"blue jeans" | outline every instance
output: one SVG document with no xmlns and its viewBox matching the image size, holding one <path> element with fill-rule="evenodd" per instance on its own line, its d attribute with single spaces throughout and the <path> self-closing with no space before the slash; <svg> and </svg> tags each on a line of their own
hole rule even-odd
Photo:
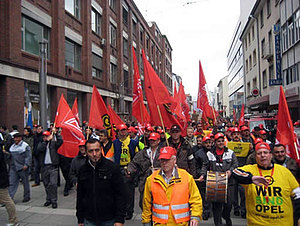
<svg viewBox="0 0 300 226">
<path fill-rule="evenodd" d="M 113 226 L 115 222 L 113 221 L 115 220 L 110 220 L 106 221 L 102 221 L 98 223 L 100 224 L 97 225 L 102 226 Z M 84 226 L 97 226 L 96 222 L 90 221 L 86 219 L 84 219 Z"/>
</svg>

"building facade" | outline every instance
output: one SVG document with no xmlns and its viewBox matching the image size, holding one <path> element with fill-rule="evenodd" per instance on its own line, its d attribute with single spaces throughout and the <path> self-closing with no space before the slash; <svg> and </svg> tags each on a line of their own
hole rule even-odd
<svg viewBox="0 0 300 226">
<path fill-rule="evenodd" d="M 121 114 L 124 119 L 131 117 L 131 108 L 133 80 L 133 71 L 132 46 L 136 52 L 140 69 L 141 78 L 143 82 L 142 48 L 155 70 L 171 92 L 172 88 L 172 48 L 166 36 L 162 35 L 159 29 L 155 23 L 147 23 L 135 4 L 133 0 L 70 0 L 54 1 L 36 0 L 32 1 L 26 0 L 19 0 L 13 1 L 5 0 L 0 2 L 0 27 L 1 31 L 0 40 L 0 98 L 1 102 L 0 113 L 1 122 L 9 126 L 16 124 L 22 127 L 25 120 L 24 115 L 30 102 L 33 107 L 34 124 L 39 122 L 39 98 L 40 42 L 47 43 L 46 53 L 47 57 L 46 66 L 48 122 L 54 120 L 56 109 L 62 93 L 71 107 L 76 97 L 78 98 L 79 115 L 81 120 L 88 120 L 93 85 L 96 85 L 105 102 L 113 107 L 115 111 Z"/>
<path fill-rule="evenodd" d="M 293 120 L 297 120 L 300 114 L 299 107 L 300 102 L 299 95 L 299 89 L 300 85 L 299 81 L 300 57 L 300 46 L 299 42 L 300 38 L 300 20 L 299 1 L 288 0 L 284 1 L 261 0 L 256 2 L 251 12 L 240 38 L 243 44 L 244 59 L 242 64 L 244 64 L 246 105 L 250 112 L 270 113 L 278 109 L 279 93 L 279 86 L 283 85 L 285 90 L 286 96 L 290 111 Z"/>
<path fill-rule="evenodd" d="M 217 87 L 218 88 L 217 97 L 217 108 L 221 116 L 226 117 L 227 117 L 230 115 L 229 108 L 229 103 L 228 86 L 228 76 L 223 77 L 225 78 L 220 79 L 220 80 Z"/>
<path fill-rule="evenodd" d="M 292 119 L 294 122 L 300 118 L 300 95 L 299 91 L 300 87 L 300 79 L 299 81 L 300 73 L 300 0 L 282 0 L 279 7 L 280 11 L 281 37 L 281 47 L 282 51 L 281 68 L 281 76 L 283 83 L 288 104 Z"/>
<path fill-rule="evenodd" d="M 244 77 L 243 60 L 243 56 L 242 43 L 240 40 L 240 36 L 242 32 L 252 7 L 253 7 L 253 0 L 240 0 L 240 15 L 235 29 L 233 35 L 227 55 L 227 68 L 228 78 L 229 100 L 229 104 L 228 108 L 229 114 L 228 116 L 232 115 L 234 108 L 237 113 L 241 107 L 244 102 L 245 98 L 244 91 L 245 90 L 244 85 Z"/>
</svg>

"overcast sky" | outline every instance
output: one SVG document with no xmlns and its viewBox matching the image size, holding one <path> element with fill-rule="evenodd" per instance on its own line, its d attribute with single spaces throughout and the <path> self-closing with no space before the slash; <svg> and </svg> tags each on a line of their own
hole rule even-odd
<svg viewBox="0 0 300 226">
<path fill-rule="evenodd" d="M 183 80 L 183 84 L 185 88 L 185 93 L 190 93 L 193 97 L 197 97 L 198 88 L 199 66 L 199 60 L 201 60 L 202 65 L 208 86 L 211 91 L 216 87 L 220 79 L 227 75 L 227 59 L 226 57 L 233 34 L 239 17 L 240 5 L 239 0 L 146 0 L 134 0 L 139 9 L 147 21 L 155 21 L 160 29 L 161 33 L 166 35 L 173 49 L 172 58 L 173 73 L 180 75 Z"/>
</svg>

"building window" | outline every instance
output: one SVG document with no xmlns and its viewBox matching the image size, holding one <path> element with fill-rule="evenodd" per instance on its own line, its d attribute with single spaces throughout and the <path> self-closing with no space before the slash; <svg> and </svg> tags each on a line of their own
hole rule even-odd
<svg viewBox="0 0 300 226">
<path fill-rule="evenodd" d="M 248 40 L 249 44 L 249 48 L 251 43 L 251 39 L 250 36 L 251 38 L 250 34 L 251 35 L 249 31 L 248 36 Z"/>
<path fill-rule="evenodd" d="M 110 80 L 111 84 L 116 84 L 117 82 L 117 65 L 116 65 L 112 63 L 110 63 Z"/>
<path fill-rule="evenodd" d="M 266 88 L 267 86 L 267 77 L 266 70 L 264 70 L 262 74 L 263 80 L 263 88 Z"/>
<path fill-rule="evenodd" d="M 298 9 L 295 14 L 294 16 L 295 18 L 295 41 L 298 41 L 300 38 L 300 9 Z"/>
<path fill-rule="evenodd" d="M 257 77 L 253 78 L 253 88 L 257 88 L 257 78 L 255 78 Z"/>
<path fill-rule="evenodd" d="M 125 89 L 129 89 L 130 88 L 129 85 L 130 84 L 129 73 L 128 71 L 124 69 L 123 71 L 124 85 Z"/>
<path fill-rule="evenodd" d="M 144 42 L 143 44 L 144 41 L 144 30 L 141 26 L 140 28 L 140 41 L 143 46 Z"/>
<path fill-rule="evenodd" d="M 254 50 L 253 53 L 253 66 L 255 66 L 257 62 L 256 50 Z"/>
<path fill-rule="evenodd" d="M 287 49 L 287 30 L 286 25 L 283 25 L 282 30 L 282 47 L 283 51 Z"/>
<path fill-rule="evenodd" d="M 114 47 L 116 47 L 117 43 L 117 32 L 116 27 L 112 24 L 110 24 L 110 44 Z"/>
<path fill-rule="evenodd" d="M 263 8 L 260 13 L 260 23 L 261 29 L 264 25 L 264 17 Z"/>
<path fill-rule="evenodd" d="M 255 38 L 255 36 L 254 25 L 252 27 L 252 42 Z"/>
<path fill-rule="evenodd" d="M 22 16 L 22 26 L 21 30 L 22 42 L 22 50 L 23 50 L 32 54 L 39 56 L 39 42 L 47 42 L 47 56 L 46 56 L 49 60 L 50 56 L 50 31 L 47 27 L 28 18 L 24 16 Z"/>
<path fill-rule="evenodd" d="M 268 43 L 269 41 L 268 46 L 268 50 L 271 55 L 273 52 L 273 42 L 272 31 L 271 29 L 268 33 Z"/>
<path fill-rule="evenodd" d="M 116 11 L 116 0 L 109 0 L 109 4 L 110 8 L 114 11 Z"/>
<path fill-rule="evenodd" d="M 92 31 L 101 36 L 101 14 L 97 12 L 94 8 L 92 8 L 91 15 L 91 27 Z"/>
<path fill-rule="evenodd" d="M 271 14 L 271 1 L 269 0 L 267 0 L 267 16 L 269 17 Z"/>
<path fill-rule="evenodd" d="M 97 78 L 102 79 L 102 66 L 103 62 L 101 61 L 103 61 L 102 57 L 93 53 L 92 56 L 92 77 L 93 77 Z"/>
<path fill-rule="evenodd" d="M 271 65 L 269 67 L 269 79 L 274 79 L 275 78 L 274 73 L 274 67 L 275 66 Z"/>
<path fill-rule="evenodd" d="M 288 47 L 292 46 L 294 44 L 295 40 L 294 33 L 294 29 L 293 18 L 290 18 L 288 21 L 288 25 L 287 23 L 288 27 Z"/>
<path fill-rule="evenodd" d="M 128 40 L 123 37 L 123 55 L 128 58 L 128 54 L 129 50 Z"/>
<path fill-rule="evenodd" d="M 128 22 L 129 14 L 127 9 L 126 9 L 123 5 L 122 10 L 123 24 L 126 26 L 128 26 Z"/>
<path fill-rule="evenodd" d="M 249 68 L 251 71 L 252 67 L 252 56 L 250 54 L 249 59 Z"/>
<path fill-rule="evenodd" d="M 245 49 L 246 51 L 247 49 L 247 36 L 246 36 L 244 41 Z"/>
<path fill-rule="evenodd" d="M 132 20 L 132 32 L 133 36 L 136 36 L 137 32 L 137 25 L 136 21 Z"/>
<path fill-rule="evenodd" d="M 81 46 L 72 41 L 68 39 L 66 39 L 65 42 L 65 65 L 66 65 L 70 66 L 79 71 L 81 71 Z"/>
<path fill-rule="evenodd" d="M 247 73 L 249 69 L 248 60 L 248 58 L 246 61 L 246 68 L 245 69 Z"/>
<path fill-rule="evenodd" d="M 65 10 L 66 10 L 78 19 L 80 20 L 80 0 L 65 0 Z"/>
<path fill-rule="evenodd" d="M 266 47 L 265 44 L 265 40 L 264 38 L 261 42 L 261 45 L 262 57 L 265 56 Z"/>
</svg>

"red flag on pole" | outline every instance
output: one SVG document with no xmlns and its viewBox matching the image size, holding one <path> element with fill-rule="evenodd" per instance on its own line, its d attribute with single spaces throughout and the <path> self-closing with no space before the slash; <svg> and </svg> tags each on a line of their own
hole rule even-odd
<svg viewBox="0 0 300 226">
<path fill-rule="evenodd" d="M 79 116 L 78 109 L 77 97 L 76 97 L 72 107 L 72 112 L 76 119 L 79 124 L 80 122 Z"/>
<path fill-rule="evenodd" d="M 241 110 L 239 122 L 239 126 L 245 125 L 244 124 L 244 104 L 242 104 L 242 109 Z"/>
<path fill-rule="evenodd" d="M 280 143 L 286 146 L 287 153 L 291 158 L 295 159 L 299 162 L 300 161 L 299 154 L 296 142 L 296 137 L 295 137 L 293 124 L 291 119 L 288 107 L 283 88 L 284 87 L 280 86 L 279 104 L 278 106 L 277 125 L 277 129 L 276 140 Z"/>
<path fill-rule="evenodd" d="M 207 91 L 206 86 L 206 81 L 202 67 L 201 62 L 200 60 L 199 63 L 199 85 L 197 103 L 197 108 L 201 110 L 208 120 L 208 118 L 209 118 L 214 121 L 215 121 L 215 117 L 214 114 L 213 109 L 210 105 L 208 99 Z"/>
<path fill-rule="evenodd" d="M 112 135 L 111 131 L 112 127 L 110 119 L 109 113 L 103 100 L 95 85 L 93 87 L 93 92 L 92 97 L 90 110 L 89 125 L 91 127 L 99 129 L 107 129 L 110 136 L 112 136 Z"/>
<path fill-rule="evenodd" d="M 174 89 L 173 98 L 175 99 L 177 97 L 177 93 L 176 82 L 174 82 Z"/>
<path fill-rule="evenodd" d="M 184 91 L 184 88 L 181 82 L 180 85 L 178 93 L 179 98 L 181 106 L 182 106 L 182 109 L 184 113 L 187 123 L 188 122 L 190 121 L 190 116 L 189 111 L 190 113 L 190 108 L 188 104 L 186 95 Z"/>
<path fill-rule="evenodd" d="M 158 107 L 159 107 L 164 125 L 170 127 L 175 124 L 180 125 L 180 124 L 173 114 L 171 110 L 171 105 L 175 106 L 173 98 L 169 93 L 167 89 L 158 76 L 146 58 L 144 51 L 143 52 L 144 73 L 145 79 L 145 91 L 147 99 L 150 112 L 151 124 L 154 125 L 161 125 L 161 121 L 159 116 Z"/>
<path fill-rule="evenodd" d="M 147 109 L 144 104 L 143 94 L 140 76 L 139 73 L 138 65 L 134 48 L 132 48 L 133 55 L 134 69 L 134 79 L 133 96 L 132 111 L 132 115 L 136 118 L 139 123 L 144 124 L 150 122 L 150 117 L 148 113 Z"/>
<path fill-rule="evenodd" d="M 64 97 L 62 93 L 61 98 L 58 107 L 55 120 L 55 126 L 58 127 L 62 128 L 62 132 L 61 134 L 64 142 L 63 142 L 62 146 L 58 149 L 58 153 L 62 155 L 67 157 L 74 158 L 78 153 L 78 144 L 84 137 L 81 129 L 71 110 Z"/>
</svg>

